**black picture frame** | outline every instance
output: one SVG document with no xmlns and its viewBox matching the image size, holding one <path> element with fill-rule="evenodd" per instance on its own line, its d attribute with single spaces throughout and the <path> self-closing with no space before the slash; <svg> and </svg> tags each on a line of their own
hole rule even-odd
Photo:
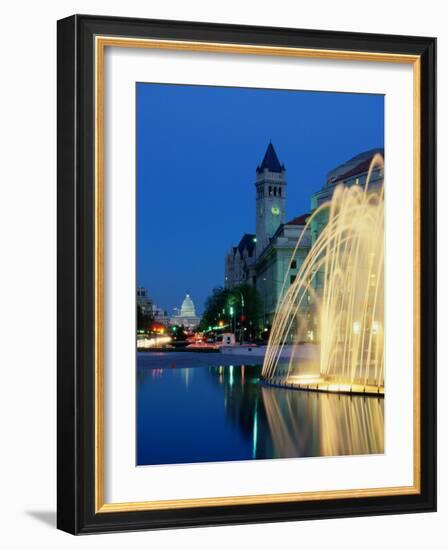
<svg viewBox="0 0 448 550">
<path fill-rule="evenodd" d="M 58 420 L 57 527 L 72 534 L 313 519 L 436 511 L 436 170 L 436 38 L 261 27 L 77 15 L 58 21 L 58 88 L 57 92 L 58 140 L 58 382 L 57 416 Z M 97 513 L 95 509 L 95 268 L 95 151 L 94 40 L 97 35 L 300 48 L 384 53 L 419 56 L 421 75 L 420 98 L 420 135 L 421 153 L 420 162 L 421 276 L 420 353 L 421 368 L 420 445 L 420 493 L 415 494 L 252 504 L 244 504 L 153 510 L 118 511 Z"/>
</svg>

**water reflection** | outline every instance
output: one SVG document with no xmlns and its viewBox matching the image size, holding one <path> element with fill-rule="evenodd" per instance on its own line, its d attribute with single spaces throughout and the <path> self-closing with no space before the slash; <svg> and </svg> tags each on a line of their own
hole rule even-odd
<svg viewBox="0 0 448 550">
<path fill-rule="evenodd" d="M 152 368 L 140 363 L 137 373 L 137 464 L 160 464 L 273 458 L 329 456 L 384 453 L 384 400 L 370 397 L 314 393 L 264 386 L 259 381 L 261 366 L 221 366 L 190 368 L 179 368 L 176 364 L 163 368 Z M 214 358 L 209 362 L 218 361 L 219 357 Z"/>
</svg>

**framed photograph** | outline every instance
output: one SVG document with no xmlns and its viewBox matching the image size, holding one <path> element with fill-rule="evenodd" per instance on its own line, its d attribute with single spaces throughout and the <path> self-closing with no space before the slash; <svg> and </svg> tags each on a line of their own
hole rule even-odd
<svg viewBox="0 0 448 550">
<path fill-rule="evenodd" d="M 435 511 L 436 505 L 436 427 L 435 66 L 436 40 L 429 38 L 75 15 L 58 22 L 58 528 L 74 534 L 116 531 Z"/>
</svg>

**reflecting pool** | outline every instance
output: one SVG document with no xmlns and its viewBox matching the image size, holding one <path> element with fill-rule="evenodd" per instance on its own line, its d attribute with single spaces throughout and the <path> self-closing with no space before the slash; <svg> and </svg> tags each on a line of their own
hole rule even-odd
<svg viewBox="0 0 448 550">
<path fill-rule="evenodd" d="M 211 353 L 139 353 L 137 359 L 137 465 L 143 465 L 282 458 L 372 454 L 384 453 L 384 399 L 380 398 L 318 393 L 266 386 L 260 383 L 261 365 L 242 365 L 238 358 Z"/>
</svg>

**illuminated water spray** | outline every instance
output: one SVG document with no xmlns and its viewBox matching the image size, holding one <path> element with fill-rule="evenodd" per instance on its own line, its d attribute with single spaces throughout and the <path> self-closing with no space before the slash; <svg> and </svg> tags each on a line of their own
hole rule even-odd
<svg viewBox="0 0 448 550">
<path fill-rule="evenodd" d="M 331 201 L 320 207 L 313 213 L 296 246 L 293 258 L 307 229 L 323 217 L 328 219 L 303 263 L 293 284 L 287 288 L 290 275 L 286 274 L 281 300 L 274 318 L 261 376 L 268 382 L 324 391 L 341 391 L 384 394 L 384 201 L 383 186 L 369 188 L 372 170 L 383 167 L 383 158 L 377 154 L 372 161 L 365 185 L 338 186 L 334 192 Z M 283 348 L 292 342 L 292 350 L 288 364 L 284 364 L 280 359 Z M 309 348 L 313 348 L 314 360 L 310 357 L 306 360 Z M 311 346 L 305 342 L 312 339 L 317 343 Z"/>
</svg>

